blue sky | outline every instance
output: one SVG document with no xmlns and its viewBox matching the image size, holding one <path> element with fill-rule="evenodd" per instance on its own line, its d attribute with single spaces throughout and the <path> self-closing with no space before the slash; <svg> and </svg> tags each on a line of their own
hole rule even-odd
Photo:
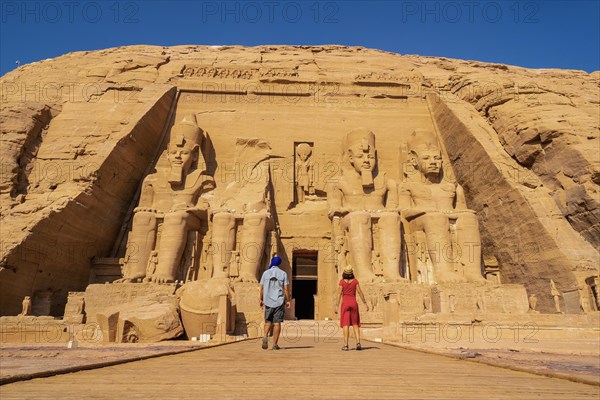
<svg viewBox="0 0 600 400">
<path fill-rule="evenodd" d="M 600 69 L 600 1 L 469 1 L 299 1 L 118 1 L 110 0 L 9 1 L 1 0 L 0 19 L 0 74 L 4 75 L 18 65 L 58 56 L 72 51 L 91 50 L 134 44 L 172 45 L 189 44 L 225 45 L 300 44 L 308 45 L 325 44 L 357 45 L 405 54 L 416 54 L 503 63 L 535 68 L 581 69 L 589 72 Z"/>
</svg>

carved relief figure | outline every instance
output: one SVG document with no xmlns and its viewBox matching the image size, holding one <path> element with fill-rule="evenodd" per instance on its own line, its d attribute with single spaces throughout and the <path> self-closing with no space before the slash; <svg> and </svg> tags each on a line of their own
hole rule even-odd
<svg viewBox="0 0 600 400">
<path fill-rule="evenodd" d="M 408 232 L 412 233 L 421 232 L 425 233 L 425 243 L 429 257 L 433 264 L 434 281 L 438 283 L 473 281 L 484 282 L 481 270 L 481 243 L 477 217 L 474 211 L 467 209 L 463 188 L 459 185 L 443 179 L 442 160 L 441 151 L 433 132 L 426 131 L 413 134 L 408 147 L 408 164 L 411 172 L 405 173 L 406 181 L 399 187 L 399 201 L 403 216 L 408 222 Z"/>
<path fill-rule="evenodd" d="M 155 250 L 153 250 L 150 255 L 150 257 L 148 261 L 146 272 L 147 279 L 155 273 L 157 264 L 158 264 L 158 252 Z"/>
<path fill-rule="evenodd" d="M 374 134 L 365 128 L 358 128 L 347 134 L 343 142 L 341 174 L 338 181 L 332 184 L 328 191 L 329 213 L 331 219 L 340 218 L 347 239 L 350 262 L 354 267 L 358 279 L 367 282 L 374 281 L 376 276 L 372 268 L 373 234 L 372 228 L 374 222 L 378 223 L 380 260 L 383 270 L 383 275 L 386 280 L 397 281 L 401 279 L 399 271 L 400 237 L 400 221 L 397 209 L 397 191 L 395 182 L 377 171 L 377 157 Z"/>
<path fill-rule="evenodd" d="M 204 138 L 203 132 L 197 125 L 195 115 L 188 115 L 172 128 L 170 140 L 167 151 L 169 167 L 157 168 L 156 172 L 148 175 L 144 180 L 139 205 L 134 211 L 132 230 L 129 236 L 123 271 L 124 277 L 119 282 L 139 282 L 145 277 L 154 282 L 174 282 L 187 240 L 189 230 L 201 230 L 201 221 L 207 219 L 207 203 L 200 195 L 215 188 L 213 177 L 205 175 L 205 163 L 200 147 Z M 146 277 L 146 271 L 151 253 L 155 248 L 157 241 L 157 227 L 162 219 L 160 242 L 157 249 L 158 262 L 152 276 Z"/>
<path fill-rule="evenodd" d="M 313 162 L 311 158 L 312 152 L 312 147 L 307 143 L 301 143 L 296 148 L 296 161 L 295 170 L 297 203 L 300 204 L 305 201 L 305 195 L 315 195 L 314 180 L 314 169 Z"/>
</svg>

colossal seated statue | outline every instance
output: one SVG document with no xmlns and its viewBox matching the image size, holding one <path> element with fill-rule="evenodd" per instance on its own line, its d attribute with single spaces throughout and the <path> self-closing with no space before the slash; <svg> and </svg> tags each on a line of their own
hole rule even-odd
<svg viewBox="0 0 600 400">
<path fill-rule="evenodd" d="M 138 207 L 134 209 L 132 230 L 129 234 L 123 268 L 123 278 L 116 282 L 139 282 L 143 280 L 163 283 L 175 281 L 190 230 L 200 230 L 202 220 L 206 221 L 208 204 L 200 195 L 215 188 L 214 178 L 205 175 L 205 163 L 200 147 L 204 139 L 204 133 L 198 126 L 194 115 L 186 115 L 179 123 L 173 126 L 167 152 L 169 167 L 158 167 L 156 172 L 148 175 L 143 182 Z M 147 268 L 150 260 L 153 267 L 148 269 L 151 274 L 147 276 Z M 161 223 L 159 239 L 157 232 Z"/>
<path fill-rule="evenodd" d="M 336 182 L 331 183 L 328 191 L 329 213 L 333 223 L 333 240 L 337 249 L 347 244 L 348 256 L 347 262 L 353 265 L 358 279 L 370 282 L 377 280 L 377 275 L 372 266 L 373 251 L 378 252 L 382 275 L 386 281 L 400 281 L 400 219 L 397 209 L 397 189 L 394 181 L 386 178 L 385 174 L 377 172 L 377 156 L 374 134 L 365 128 L 357 128 L 346 135 L 342 149 L 341 174 Z M 379 231 L 374 235 L 374 228 Z"/>
<path fill-rule="evenodd" d="M 268 189 L 270 181 L 269 160 L 271 150 L 269 144 L 263 140 L 254 138 L 249 139 L 238 138 L 236 142 L 236 154 L 234 160 L 235 166 L 243 166 L 242 170 L 246 172 L 227 185 L 224 191 L 211 202 L 212 230 L 211 252 L 213 269 L 212 278 L 217 279 L 233 278 L 237 281 L 250 282 L 258 282 L 258 273 L 264 254 L 268 226 L 271 221 L 270 204 Z"/>
<path fill-rule="evenodd" d="M 421 245 L 427 248 L 425 252 L 433 266 L 432 276 L 427 276 L 422 263 L 420 268 L 410 268 L 421 277 L 412 276 L 411 280 L 429 283 L 464 282 L 468 281 L 485 282 L 481 270 L 481 243 L 477 217 L 474 211 L 468 209 L 462 187 L 454 182 L 444 179 L 441 150 L 434 133 L 427 131 L 413 132 L 406 150 L 408 158 L 404 168 L 404 181 L 399 187 L 399 203 L 403 216 L 408 222 L 407 232 L 414 237 L 407 239 L 408 244 L 414 243 L 416 247 L 409 246 L 409 260 Z M 413 239 L 417 233 L 424 233 L 425 243 L 419 243 L 419 239 Z"/>
</svg>

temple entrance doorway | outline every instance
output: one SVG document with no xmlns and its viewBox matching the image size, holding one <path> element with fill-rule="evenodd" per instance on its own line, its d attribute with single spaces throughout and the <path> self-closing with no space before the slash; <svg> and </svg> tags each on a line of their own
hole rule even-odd
<svg viewBox="0 0 600 400">
<path fill-rule="evenodd" d="M 317 279 L 318 251 L 294 251 L 292 263 L 292 296 L 295 300 L 295 315 L 297 319 L 314 319 L 315 315 L 315 297 L 317 293 Z"/>
</svg>

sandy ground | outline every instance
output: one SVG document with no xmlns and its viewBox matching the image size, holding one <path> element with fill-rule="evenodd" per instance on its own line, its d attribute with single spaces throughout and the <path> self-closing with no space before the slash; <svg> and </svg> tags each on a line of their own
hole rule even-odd
<svg viewBox="0 0 600 400">
<path fill-rule="evenodd" d="M 139 399 L 242 399 L 246 400 L 272 398 L 311 400 L 422 399 L 530 400 L 537 397 L 546 400 L 599 400 L 600 386 L 592 385 L 502 368 L 462 359 L 395 347 L 387 344 L 363 341 L 363 351 L 356 351 L 354 340 L 350 340 L 350 351 L 342 351 L 341 337 L 316 337 L 304 335 L 287 335 L 280 340 L 281 350 L 262 349 L 260 339 L 251 340 L 210 348 L 66 374 L 10 383 L 0 387 L 1 400 L 22 399 L 115 399 L 125 397 L 130 400 Z"/>
<path fill-rule="evenodd" d="M 522 340 L 529 337 L 527 333 L 515 341 L 514 332 L 504 333 L 504 338 L 496 341 L 482 340 L 478 330 L 457 341 L 445 340 L 444 331 L 439 335 L 432 331 L 408 335 L 404 332 L 385 338 L 381 329 L 362 329 L 364 337 L 376 343 L 380 341 L 399 347 L 432 353 L 524 371 L 564 378 L 575 381 L 600 385 L 600 336 L 595 330 L 584 334 L 567 329 L 556 329 L 540 332 L 534 340 Z M 5 343 L 0 346 L 0 380 L 5 381 L 18 376 L 29 377 L 41 374 L 48 376 L 55 372 L 88 368 L 92 366 L 136 360 L 154 356 L 178 353 L 214 345 L 219 343 L 203 343 L 181 340 L 174 340 L 152 344 L 119 344 L 83 343 L 77 348 L 69 349 L 66 344 L 15 344 Z M 329 340 L 341 343 L 341 331 L 334 321 L 284 322 L 284 337 L 312 340 L 317 343 Z"/>
<path fill-rule="evenodd" d="M 181 341 L 173 341 L 150 345 L 130 344 L 72 348 L 68 349 L 66 345 L 59 345 L 53 344 L 49 345 L 37 344 L 33 345 L 1 344 L 0 349 L 0 382 L 16 376 L 34 376 L 38 374 L 64 370 L 114 362 L 143 359 L 152 356 L 183 352 L 203 346 L 197 342 Z"/>
<path fill-rule="evenodd" d="M 521 331 L 516 334 L 514 329 L 497 330 L 484 327 L 477 327 L 470 331 L 467 327 L 459 336 L 457 328 L 446 329 L 445 325 L 439 325 L 437 329 L 430 327 L 423 330 L 415 330 L 408 328 L 393 335 L 385 335 L 381 329 L 365 329 L 364 334 L 371 340 L 380 341 L 400 347 L 472 360 L 478 362 L 546 375 L 560 377 L 576 381 L 600 385 L 600 331 L 596 329 L 580 329 L 564 328 L 540 329 L 536 331 Z"/>
</svg>

